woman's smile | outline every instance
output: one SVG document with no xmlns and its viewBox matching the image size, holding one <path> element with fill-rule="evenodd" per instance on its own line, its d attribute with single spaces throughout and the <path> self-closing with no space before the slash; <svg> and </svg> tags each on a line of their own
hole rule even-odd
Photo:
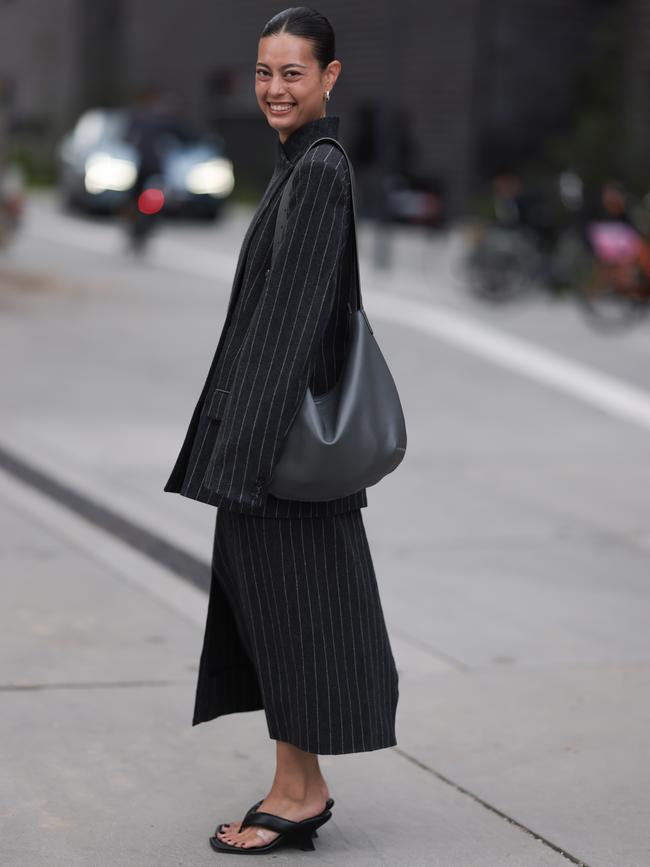
<svg viewBox="0 0 650 867">
<path fill-rule="evenodd" d="M 269 109 L 272 114 L 288 114 L 297 103 L 291 102 L 267 102 Z"/>
</svg>

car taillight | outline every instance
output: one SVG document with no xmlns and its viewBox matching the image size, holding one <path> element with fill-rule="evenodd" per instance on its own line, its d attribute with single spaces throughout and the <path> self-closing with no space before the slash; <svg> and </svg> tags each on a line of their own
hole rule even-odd
<svg viewBox="0 0 650 867">
<path fill-rule="evenodd" d="M 149 188 L 142 191 L 139 196 L 137 205 L 138 209 L 141 213 L 149 215 L 157 213 L 163 209 L 165 199 L 163 191 L 156 188 Z"/>
</svg>

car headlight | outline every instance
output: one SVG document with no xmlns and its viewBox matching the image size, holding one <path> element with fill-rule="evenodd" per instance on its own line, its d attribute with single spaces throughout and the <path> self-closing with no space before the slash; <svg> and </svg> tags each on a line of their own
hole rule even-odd
<svg viewBox="0 0 650 867">
<path fill-rule="evenodd" d="M 185 181 L 187 190 L 194 194 L 207 194 L 222 198 L 230 194 L 234 187 L 234 176 L 232 163 L 224 158 L 216 158 L 196 164 L 188 171 Z"/>
<path fill-rule="evenodd" d="M 117 158 L 105 153 L 97 153 L 89 157 L 85 163 L 85 176 L 84 181 L 87 192 L 94 194 L 99 194 L 107 190 L 118 191 L 124 191 L 129 189 L 134 185 L 137 175 L 137 169 L 134 162 L 127 159 Z"/>
</svg>

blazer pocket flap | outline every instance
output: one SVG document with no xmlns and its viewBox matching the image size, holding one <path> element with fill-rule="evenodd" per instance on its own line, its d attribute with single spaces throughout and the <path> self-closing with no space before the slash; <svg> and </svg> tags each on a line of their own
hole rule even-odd
<svg viewBox="0 0 650 867">
<path fill-rule="evenodd" d="M 230 396 L 230 391 L 222 388 L 216 388 L 206 399 L 204 410 L 204 414 L 211 418 L 218 420 L 222 418 L 225 410 L 227 402 Z"/>
</svg>

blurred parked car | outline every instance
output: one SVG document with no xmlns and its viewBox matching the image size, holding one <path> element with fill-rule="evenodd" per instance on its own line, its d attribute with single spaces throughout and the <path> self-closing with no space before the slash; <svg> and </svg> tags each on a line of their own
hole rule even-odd
<svg viewBox="0 0 650 867">
<path fill-rule="evenodd" d="M 79 118 L 75 126 L 63 139 L 59 147 L 60 190 L 64 204 L 92 212 L 114 213 L 121 211 L 127 202 L 138 173 L 138 154 L 133 145 L 126 140 L 128 112 L 121 109 L 94 109 L 86 112 Z M 164 207 L 165 213 L 193 214 L 209 218 L 217 218 L 223 202 L 231 193 L 234 187 L 233 165 L 224 155 L 220 141 L 209 139 L 180 140 L 170 137 L 162 151 Z"/>
<path fill-rule="evenodd" d="M 385 206 L 387 213 L 387 218 L 393 222 L 412 225 L 421 225 L 439 229 L 445 222 L 445 205 L 444 196 L 439 185 L 434 182 L 429 182 L 402 174 L 387 175 L 384 182 L 385 194 Z"/>
<path fill-rule="evenodd" d="M 442 187 L 437 181 L 418 178 L 409 174 L 396 172 L 385 173 L 378 167 L 362 167 L 355 174 L 359 199 L 359 213 L 365 218 L 391 223 L 442 228 L 446 219 L 446 202 Z"/>
</svg>

